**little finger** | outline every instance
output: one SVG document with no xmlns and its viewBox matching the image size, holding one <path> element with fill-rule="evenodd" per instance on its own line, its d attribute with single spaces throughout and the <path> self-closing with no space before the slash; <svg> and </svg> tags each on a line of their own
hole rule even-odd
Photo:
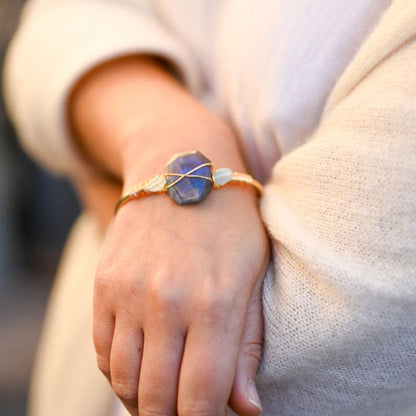
<svg viewBox="0 0 416 416">
<path fill-rule="evenodd" d="M 138 383 L 142 358 L 143 342 L 143 335 L 140 329 L 134 329 L 134 325 L 128 325 L 128 323 L 121 319 L 117 319 L 115 329 L 111 352 L 111 381 L 112 387 L 115 393 L 120 399 L 132 415 L 138 415 Z"/>
</svg>

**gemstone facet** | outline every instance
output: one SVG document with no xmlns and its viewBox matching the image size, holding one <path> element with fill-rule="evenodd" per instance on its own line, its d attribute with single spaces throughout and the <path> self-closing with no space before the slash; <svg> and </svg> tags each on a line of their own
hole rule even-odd
<svg viewBox="0 0 416 416">
<path fill-rule="evenodd" d="M 224 185 L 232 180 L 233 174 L 232 170 L 228 168 L 219 168 L 214 171 L 213 175 L 213 179 L 214 183 L 220 186 Z"/>
<path fill-rule="evenodd" d="M 149 192 L 159 192 L 163 190 L 166 184 L 166 182 L 165 178 L 161 175 L 156 175 L 156 176 L 149 180 L 145 185 L 145 189 Z"/>
<path fill-rule="evenodd" d="M 180 205 L 199 203 L 205 199 L 212 189 L 212 183 L 211 174 L 212 168 L 210 160 L 206 158 L 203 154 L 198 151 L 176 154 L 165 166 L 166 180 L 168 187 L 167 193 L 173 201 Z M 204 164 L 210 164 L 199 168 L 197 167 Z M 187 173 L 189 176 L 196 175 L 200 177 L 188 177 Z M 193 170 L 193 173 L 188 173 Z M 168 186 L 174 183 L 174 185 Z"/>
</svg>

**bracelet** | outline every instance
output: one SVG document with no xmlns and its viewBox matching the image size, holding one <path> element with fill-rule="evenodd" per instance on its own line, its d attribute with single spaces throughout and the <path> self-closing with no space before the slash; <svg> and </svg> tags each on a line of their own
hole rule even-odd
<svg viewBox="0 0 416 416">
<path fill-rule="evenodd" d="M 217 189 L 229 184 L 252 185 L 261 197 L 263 190 L 262 185 L 250 175 L 243 173 L 233 172 L 228 168 L 221 168 L 217 169 L 212 172 L 213 168 L 211 161 L 198 151 L 189 152 L 176 154 L 169 160 L 165 166 L 165 173 L 157 175 L 150 179 L 141 182 L 128 189 L 126 193 L 119 199 L 115 207 L 115 214 L 126 203 L 134 199 L 157 193 L 166 193 L 176 204 L 181 205 L 193 204 L 202 202 L 208 195 L 212 189 Z"/>
</svg>

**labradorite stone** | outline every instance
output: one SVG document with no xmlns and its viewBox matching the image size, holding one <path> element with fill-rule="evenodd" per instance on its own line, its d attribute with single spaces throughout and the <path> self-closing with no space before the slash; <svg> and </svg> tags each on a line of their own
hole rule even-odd
<svg viewBox="0 0 416 416">
<path fill-rule="evenodd" d="M 168 189 L 168 194 L 177 204 L 182 205 L 197 203 L 202 202 L 210 192 L 212 187 L 211 176 L 211 166 L 206 166 L 196 170 L 192 175 L 199 175 L 207 178 L 208 179 L 184 177 L 176 184 Z M 165 173 L 185 174 L 198 166 L 211 161 L 198 151 L 194 152 L 184 153 L 175 156 L 166 164 Z M 166 179 L 168 185 L 176 181 L 179 177 L 171 176 L 167 176 Z"/>
</svg>

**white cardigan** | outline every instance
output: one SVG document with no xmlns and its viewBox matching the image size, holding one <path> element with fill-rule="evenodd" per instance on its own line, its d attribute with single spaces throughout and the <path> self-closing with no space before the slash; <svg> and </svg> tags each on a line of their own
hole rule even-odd
<svg viewBox="0 0 416 416">
<path fill-rule="evenodd" d="M 97 63 L 122 54 L 150 52 L 165 57 L 176 67 L 191 92 L 235 127 L 253 174 L 267 183 L 261 204 L 262 214 L 273 243 L 273 262 L 264 283 L 265 344 L 257 382 L 266 416 L 416 416 L 416 5 L 414 0 L 359 0 L 355 1 L 327 0 L 272 1 L 136 0 L 33 0 L 26 8 L 21 25 L 9 51 L 5 73 L 7 104 L 25 148 L 47 168 L 69 175 L 83 174 L 84 164 L 72 147 L 65 123 L 65 97 L 80 75 Z M 105 415 L 114 397 L 96 369 L 90 334 L 92 280 L 102 241 L 93 218 L 84 216 L 74 229 L 63 260 L 49 309 L 32 392 L 32 411 L 35 416 Z"/>
</svg>

